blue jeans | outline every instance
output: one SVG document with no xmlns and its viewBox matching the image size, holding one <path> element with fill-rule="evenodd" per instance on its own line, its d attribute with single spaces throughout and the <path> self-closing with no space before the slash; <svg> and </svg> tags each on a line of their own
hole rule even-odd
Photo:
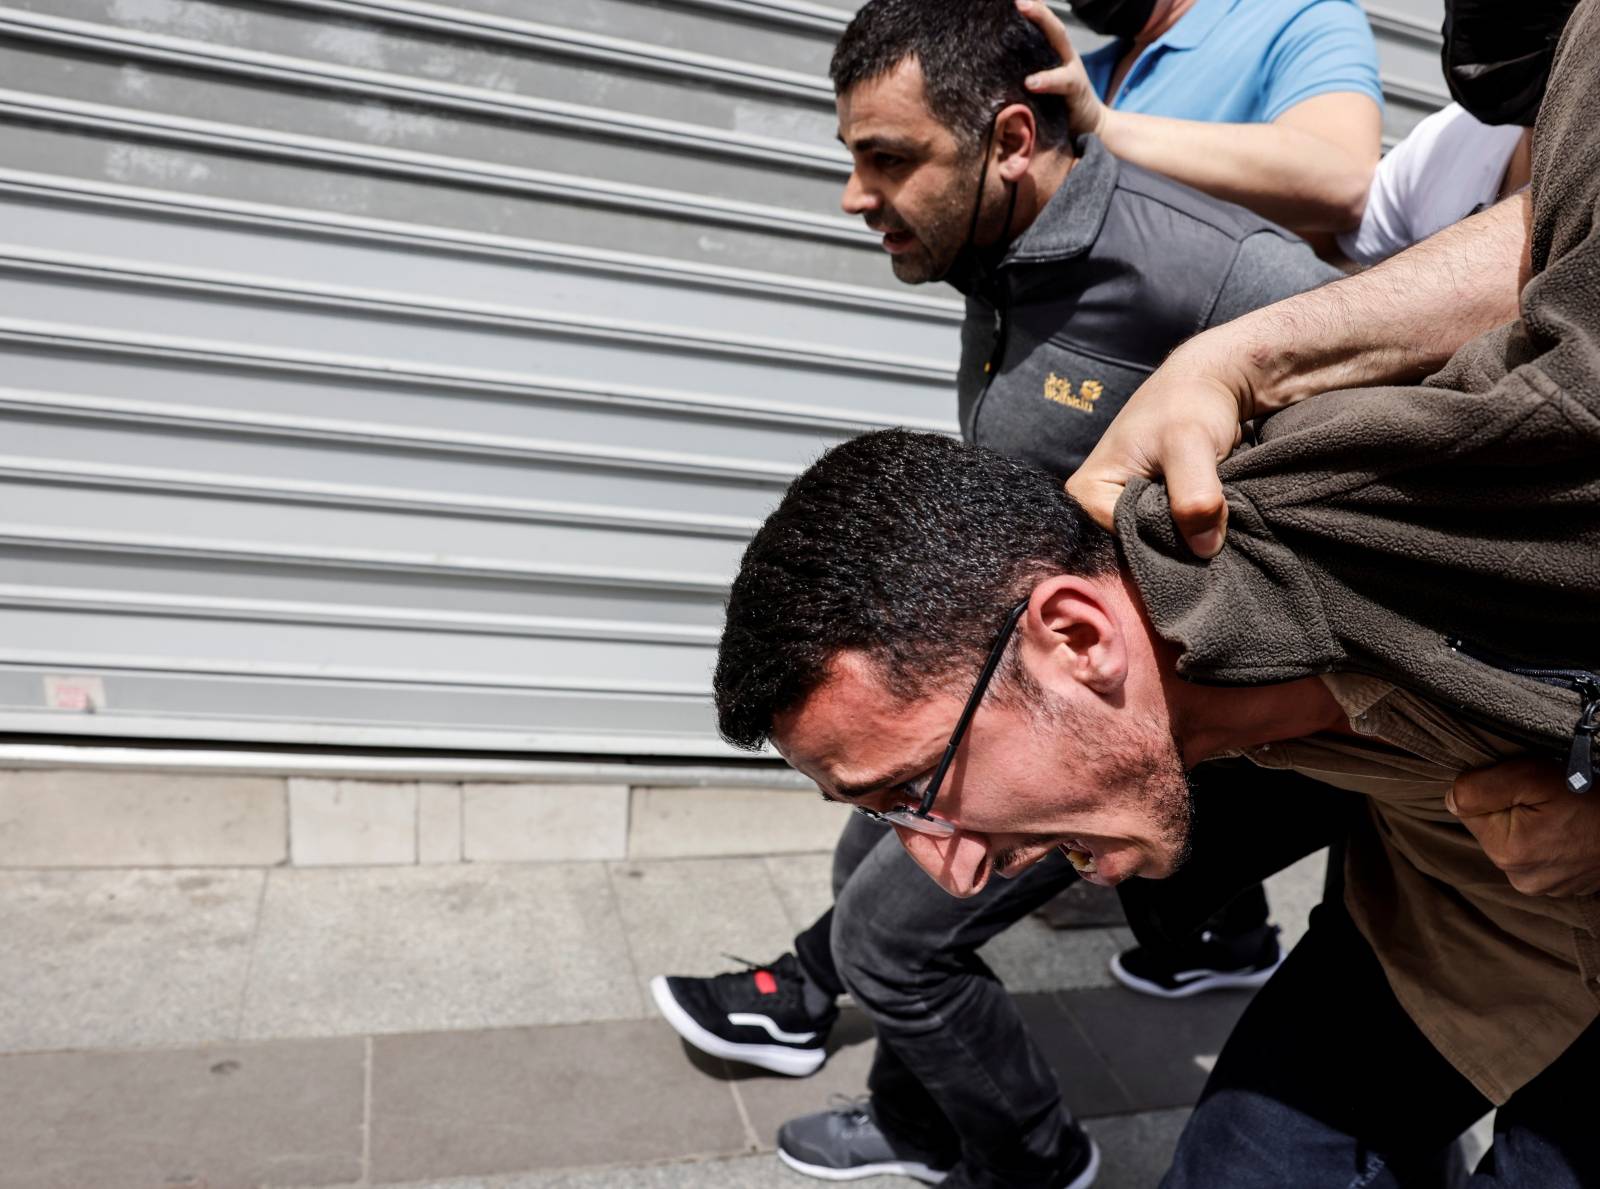
<svg viewBox="0 0 1600 1189">
<path fill-rule="evenodd" d="M 1184 1132 L 1163 1189 L 1404 1189 L 1434 1182 L 1439 1154 L 1492 1105 L 1436 1052 L 1396 1001 L 1372 952 L 1338 900 L 1315 909 L 1310 931 L 1253 1001 L 1228 1041 Z M 1594 1072 L 1600 1068 L 1599 1023 L 1590 1027 L 1563 1056 L 1499 1108 L 1492 1149 L 1466 1184 L 1475 1189 L 1575 1189 L 1600 1185 L 1600 1096 Z"/>
</svg>

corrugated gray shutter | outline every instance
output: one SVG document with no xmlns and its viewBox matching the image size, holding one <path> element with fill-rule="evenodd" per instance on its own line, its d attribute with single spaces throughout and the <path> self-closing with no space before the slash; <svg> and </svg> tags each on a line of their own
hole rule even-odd
<svg viewBox="0 0 1600 1189">
<path fill-rule="evenodd" d="M 1398 142 L 1421 119 L 1450 101 L 1440 67 L 1441 28 L 1443 17 L 1443 0 L 1361 0 L 1377 42 L 1381 80 L 1385 98 L 1384 141 L 1386 148 Z M 1071 18 L 1069 6 L 1056 0 L 1051 0 L 1051 6 L 1065 17 L 1074 34 L 1073 41 L 1081 53 L 1101 47 L 1108 40 L 1082 28 Z M 863 0 L 848 4 L 852 11 L 860 8 Z M 1254 0 L 1238 0 L 1247 5 Z"/>
<path fill-rule="evenodd" d="M 1363 2 L 1378 45 L 1380 70 L 1385 97 L 1384 139 L 1386 149 L 1399 141 L 1424 117 L 1450 102 L 1440 63 L 1443 0 L 1385 0 L 1381 3 Z"/>
<path fill-rule="evenodd" d="M 85 735 L 655 755 L 722 755 L 706 700 L 722 596 L 743 541 L 795 471 L 827 445 L 881 424 L 950 430 L 958 305 L 947 295 L 898 287 L 871 235 L 836 209 L 847 163 L 837 146 L 825 62 L 847 14 L 796 0 L 261 0 L 24 0 L 0 7 L 0 350 L 0 730 Z M 1427 107 L 1419 35 L 1398 17 L 1383 36 L 1398 86 Z"/>
</svg>

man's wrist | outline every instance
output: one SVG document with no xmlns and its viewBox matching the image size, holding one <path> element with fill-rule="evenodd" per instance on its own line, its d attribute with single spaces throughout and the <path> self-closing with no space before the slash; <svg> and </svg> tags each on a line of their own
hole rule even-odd
<svg viewBox="0 0 1600 1189">
<path fill-rule="evenodd" d="M 1087 133 L 1098 137 L 1110 150 L 1116 135 L 1114 122 L 1117 118 L 1116 114 L 1110 106 L 1096 98 L 1092 126 L 1086 129 Z"/>
<path fill-rule="evenodd" d="M 1249 337 L 1237 334 L 1234 322 L 1208 330 L 1188 340 L 1175 349 L 1163 366 L 1163 370 L 1200 380 L 1232 397 L 1241 423 L 1271 410 L 1262 403 L 1267 386 Z"/>
</svg>

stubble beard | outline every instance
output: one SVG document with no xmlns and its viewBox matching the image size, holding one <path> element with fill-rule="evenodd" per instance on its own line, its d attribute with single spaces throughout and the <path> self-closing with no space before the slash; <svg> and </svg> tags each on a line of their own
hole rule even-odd
<svg viewBox="0 0 1600 1189">
<path fill-rule="evenodd" d="M 897 279 L 906 284 L 921 284 L 944 279 L 964 245 L 971 222 L 975 191 L 968 186 L 942 195 L 918 226 L 913 226 L 900 218 L 897 212 L 886 208 L 883 217 L 874 222 L 874 230 L 886 231 L 907 230 L 916 236 L 918 247 L 915 251 L 891 257 L 891 267 Z M 963 174 L 971 167 L 975 170 L 977 158 L 975 154 L 971 161 L 962 163 Z M 970 180 L 976 186 L 976 176 Z"/>
<path fill-rule="evenodd" d="M 1168 865 L 1162 877 L 1173 875 L 1191 857 L 1194 813 L 1193 788 L 1181 758 L 1180 746 L 1170 729 L 1153 718 L 1142 726 L 1148 744 L 1139 751 L 1132 775 L 1151 814 L 1157 840 L 1164 850 Z"/>
<path fill-rule="evenodd" d="M 1083 778 L 1095 786 L 1106 803 L 1134 801 L 1144 810 L 1152 839 L 1164 860 L 1162 878 L 1173 874 L 1191 857 L 1194 813 L 1192 786 L 1182 760 L 1179 744 L 1169 725 L 1153 713 L 1139 718 L 1117 714 L 1108 721 L 1091 721 L 1087 713 L 1035 684 L 1028 695 L 1038 730 L 1058 736 L 1065 732 L 1084 740 L 1094 740 L 1091 763 Z"/>
</svg>

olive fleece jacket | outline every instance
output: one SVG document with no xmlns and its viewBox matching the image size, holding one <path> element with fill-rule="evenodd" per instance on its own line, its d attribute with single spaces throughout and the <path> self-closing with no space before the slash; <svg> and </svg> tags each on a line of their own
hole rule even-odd
<svg viewBox="0 0 1600 1189">
<path fill-rule="evenodd" d="M 1538 751 L 1567 757 L 1584 699 L 1575 691 L 1508 671 L 1519 666 L 1600 671 L 1600 225 L 1600 87 L 1600 0 L 1585 0 L 1564 35 L 1535 136 L 1532 190 L 1532 278 L 1521 294 L 1521 320 L 1469 342 L 1422 386 L 1356 389 L 1320 395 L 1267 419 L 1258 445 L 1236 452 L 1220 469 L 1230 514 L 1227 545 L 1211 562 L 1194 559 L 1174 529 L 1164 488 L 1147 480 L 1131 483 L 1116 508 L 1117 541 L 1158 633 L 1179 647 L 1178 673 L 1199 683 L 1260 685 L 1334 671 L 1371 674 L 1413 691 L 1461 718 Z"/>
</svg>

